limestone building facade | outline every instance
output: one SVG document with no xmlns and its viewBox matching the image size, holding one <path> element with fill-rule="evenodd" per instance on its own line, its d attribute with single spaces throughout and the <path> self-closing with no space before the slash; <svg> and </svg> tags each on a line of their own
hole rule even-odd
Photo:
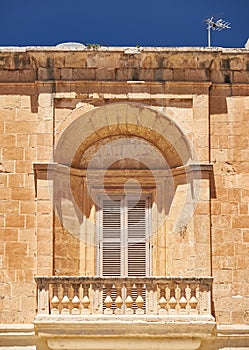
<svg viewBox="0 0 249 350">
<path fill-rule="evenodd" d="M 142 48 L 104 47 L 73 44 L 45 47 L 0 48 L 0 137 L 1 143 L 0 186 L 0 349 L 83 349 L 90 350 L 107 349 L 158 349 L 242 350 L 249 348 L 249 272 L 249 215 L 248 211 L 249 189 L 249 50 L 214 48 Z"/>
</svg>

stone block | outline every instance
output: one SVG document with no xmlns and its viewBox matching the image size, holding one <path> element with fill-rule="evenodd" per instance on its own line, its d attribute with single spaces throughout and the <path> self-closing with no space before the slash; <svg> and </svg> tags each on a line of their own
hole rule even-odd
<svg viewBox="0 0 249 350">
<path fill-rule="evenodd" d="M 233 82 L 236 83 L 248 83 L 249 81 L 249 76 L 248 71 L 234 71 L 233 74 Z"/>
<path fill-rule="evenodd" d="M 21 201 L 20 204 L 20 214 L 35 214 L 37 210 L 37 206 L 36 202 L 32 201 Z"/>
<path fill-rule="evenodd" d="M 23 158 L 23 150 L 22 148 L 14 147 L 12 148 L 3 148 L 2 150 L 3 160 L 22 160 Z"/>
<path fill-rule="evenodd" d="M 0 205 L 0 213 L 11 214 L 18 214 L 19 210 L 19 201 L 1 200 Z"/>
<path fill-rule="evenodd" d="M 0 135 L 0 143 L 3 148 L 14 148 L 16 145 L 16 135 Z"/>
<path fill-rule="evenodd" d="M 17 109 L 16 114 L 16 120 L 21 121 L 36 121 L 37 119 L 37 115 L 33 113 L 31 113 L 31 112 L 28 108 L 24 109 L 23 109 L 19 108 L 21 109 Z"/>
<path fill-rule="evenodd" d="M 61 76 L 61 71 L 59 68 L 49 67 L 43 68 L 39 67 L 38 70 L 38 76 L 37 78 L 42 81 L 49 81 L 60 80 Z"/>
<path fill-rule="evenodd" d="M 49 215 L 44 214 L 42 215 L 37 216 L 37 223 L 38 227 L 45 228 L 51 228 L 52 220 L 52 215 L 49 214 Z"/>
<path fill-rule="evenodd" d="M 24 227 L 25 219 L 25 217 L 21 215 L 6 215 L 5 221 L 6 223 L 6 227 L 10 227 L 8 228 L 15 227 Z"/>
<path fill-rule="evenodd" d="M 41 228 L 41 230 L 38 226 L 37 231 L 37 236 L 39 241 L 47 242 L 45 241 L 50 242 L 51 240 L 53 235 L 52 232 L 51 228 Z"/>
<path fill-rule="evenodd" d="M 147 69 L 149 68 L 145 69 L 141 68 L 142 69 L 139 69 L 138 75 L 138 79 L 136 80 L 143 81 L 153 81 L 154 77 L 154 69 Z"/>
<path fill-rule="evenodd" d="M 176 81 L 184 81 L 185 79 L 185 70 L 183 69 L 174 69 L 173 72 L 173 80 Z"/>
<path fill-rule="evenodd" d="M 35 141 L 37 145 L 46 146 L 52 146 L 53 144 L 53 134 L 51 133 L 46 133 L 42 134 L 38 133 L 37 136 L 37 140 Z"/>
<path fill-rule="evenodd" d="M 3 242 L 8 241 L 17 242 L 18 238 L 18 228 L 1 228 L 0 231 L 0 241 Z"/>
<path fill-rule="evenodd" d="M 29 134 L 36 133 L 37 127 L 37 123 L 33 121 L 14 121 L 12 122 L 6 122 L 5 125 L 6 134 Z"/>
<path fill-rule="evenodd" d="M 29 95 L 22 95 L 20 99 L 20 108 L 23 109 L 30 109 L 31 107 L 31 96 Z"/>
<path fill-rule="evenodd" d="M 11 198 L 11 188 L 0 187 L 0 199 L 3 200 L 10 200 Z"/>
<path fill-rule="evenodd" d="M 12 188 L 11 191 L 11 196 L 13 200 L 28 201 L 33 200 L 34 198 L 34 188 Z"/>
<path fill-rule="evenodd" d="M 15 163 L 15 172 L 18 173 L 33 173 L 33 166 L 31 161 L 24 160 L 22 161 L 20 160 L 19 162 L 18 159 Z"/>
<path fill-rule="evenodd" d="M 119 81 L 133 81 L 136 76 L 137 78 L 135 70 L 131 68 L 119 68 L 117 69 L 116 70 L 116 80 Z"/>
<path fill-rule="evenodd" d="M 26 269 L 35 268 L 36 264 L 36 259 L 33 257 L 22 255 L 18 255 L 14 260 L 12 255 L 8 259 L 8 265 L 9 269 L 19 269 L 21 265 L 22 270 L 23 269 Z M 25 242 L 26 246 L 28 245 Z M 24 294 L 24 291 L 23 292 Z"/>
<path fill-rule="evenodd" d="M 234 216 L 232 220 L 232 227 L 235 228 L 242 228 L 247 229 L 249 226 L 249 216 L 247 215 L 242 215 L 238 216 Z"/>
<path fill-rule="evenodd" d="M 53 95 L 49 93 L 40 93 L 39 95 L 38 102 L 39 106 L 44 108 L 48 108 L 53 106 Z"/>
<path fill-rule="evenodd" d="M 65 56 L 65 61 L 64 66 L 67 68 L 82 68 L 86 67 L 86 54 L 84 53 L 80 53 L 74 52 L 69 55 L 67 53 Z"/>
<path fill-rule="evenodd" d="M 27 69 L 25 69 L 18 72 L 18 81 L 21 82 L 35 82 L 37 78 L 37 75 L 35 70 Z"/>
<path fill-rule="evenodd" d="M 17 82 L 19 78 L 19 72 L 15 70 L 0 70 L 0 81 L 3 82 Z"/>
<path fill-rule="evenodd" d="M 77 81 L 78 80 L 95 80 L 96 76 L 96 69 L 94 68 L 76 68 L 72 70 L 72 79 Z"/>
<path fill-rule="evenodd" d="M 12 107 L 7 107 L 5 108 L 1 108 L 0 111 L 0 122 L 1 120 L 4 121 L 11 121 L 15 120 L 16 116 L 16 108 Z M 3 106 L 5 106 L 4 104 Z M 7 135 L 7 132 L 6 133 Z"/>
<path fill-rule="evenodd" d="M 0 173 L 0 187 L 7 187 L 7 182 L 8 176 L 7 178 L 7 173 L 1 172 Z"/>
<path fill-rule="evenodd" d="M 62 68 L 61 71 L 61 78 L 64 80 L 73 80 L 73 73 L 72 68 Z"/>
<path fill-rule="evenodd" d="M 11 256 L 25 256 L 27 253 L 27 243 L 19 242 L 6 242 L 5 249 L 6 255 Z"/>
<path fill-rule="evenodd" d="M 97 68 L 96 71 L 96 80 L 107 81 L 114 81 L 115 79 L 116 70 L 112 68 Z"/>
<path fill-rule="evenodd" d="M 21 134 L 17 134 L 16 136 L 15 134 L 16 140 L 16 147 L 19 147 L 24 148 L 29 146 L 29 141 L 30 137 L 29 135 Z"/>
<path fill-rule="evenodd" d="M 25 225 L 24 227 L 28 229 L 33 228 L 35 229 L 36 227 L 36 216 L 32 215 L 25 215 Z"/>
<path fill-rule="evenodd" d="M 22 151 L 24 151 L 24 160 L 33 161 L 33 162 L 36 161 L 37 157 L 37 150 L 38 152 L 37 148 L 33 148 L 29 147 L 30 148 L 26 148 Z"/>
</svg>

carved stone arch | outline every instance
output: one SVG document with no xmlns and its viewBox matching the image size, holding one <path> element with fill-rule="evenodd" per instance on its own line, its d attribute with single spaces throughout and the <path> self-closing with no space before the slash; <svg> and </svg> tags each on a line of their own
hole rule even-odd
<svg viewBox="0 0 249 350">
<path fill-rule="evenodd" d="M 166 115 L 150 107 L 135 103 L 114 103 L 91 110 L 79 116 L 79 111 L 75 112 L 78 116 L 63 132 L 56 146 L 54 157 L 55 162 L 69 166 L 78 167 L 82 154 L 92 145 L 102 139 L 118 136 L 131 137 L 139 137 L 149 142 L 159 149 L 171 167 L 175 167 L 185 165 L 194 161 L 193 150 L 189 141 L 177 123 Z"/>
</svg>

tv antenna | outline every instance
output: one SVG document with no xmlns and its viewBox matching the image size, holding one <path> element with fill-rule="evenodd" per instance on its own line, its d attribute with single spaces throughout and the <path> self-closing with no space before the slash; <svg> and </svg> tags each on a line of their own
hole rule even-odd
<svg viewBox="0 0 249 350">
<path fill-rule="evenodd" d="M 208 47 L 211 47 L 211 29 L 214 31 L 220 31 L 223 29 L 228 29 L 232 28 L 230 26 L 231 23 L 225 21 L 221 19 L 215 20 L 214 21 L 213 17 L 207 19 L 204 21 L 208 24 L 207 28 L 208 32 Z"/>
</svg>

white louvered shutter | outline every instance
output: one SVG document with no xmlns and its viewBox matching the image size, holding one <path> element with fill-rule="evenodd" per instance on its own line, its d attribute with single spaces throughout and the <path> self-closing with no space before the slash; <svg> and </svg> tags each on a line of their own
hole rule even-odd
<svg viewBox="0 0 249 350">
<path fill-rule="evenodd" d="M 100 243 L 102 246 L 102 276 L 121 276 L 121 214 L 120 201 L 108 200 L 104 200 L 102 204 L 103 204 L 102 215 L 102 239 Z"/>
<path fill-rule="evenodd" d="M 128 200 L 127 206 L 128 208 L 127 223 L 128 233 L 127 231 L 128 239 L 127 245 L 128 251 L 128 259 L 127 263 L 128 267 L 128 276 L 146 276 L 146 262 L 147 258 L 146 249 L 146 237 L 147 233 L 146 231 L 147 227 L 146 222 L 146 200 L 140 200 L 139 201 L 133 200 Z"/>
<path fill-rule="evenodd" d="M 103 200 L 102 203 L 99 238 L 99 262 L 100 266 L 99 271 L 102 276 L 134 276 L 143 277 L 149 274 L 150 270 L 149 266 L 150 254 L 150 249 L 148 237 L 149 235 L 149 219 L 150 211 L 148 199 L 140 199 L 139 201 L 130 199 L 120 199 L 116 198 L 112 200 Z"/>
</svg>

